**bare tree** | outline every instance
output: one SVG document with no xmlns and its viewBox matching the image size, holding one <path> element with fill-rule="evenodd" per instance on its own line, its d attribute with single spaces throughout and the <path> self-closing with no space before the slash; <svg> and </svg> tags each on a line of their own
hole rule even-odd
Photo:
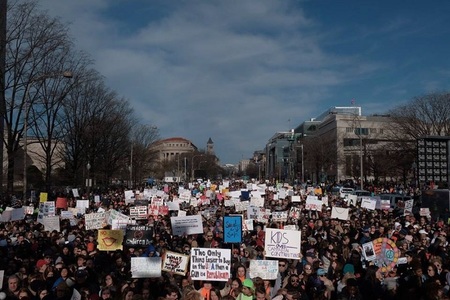
<svg viewBox="0 0 450 300">
<path fill-rule="evenodd" d="M 432 93 L 414 98 L 406 104 L 400 105 L 389 111 L 392 122 L 387 125 L 386 130 L 388 130 L 390 137 L 390 142 L 385 146 L 385 150 L 388 152 L 390 157 L 391 175 L 402 178 L 405 183 L 408 175 L 411 171 L 412 165 L 415 159 L 416 151 L 416 139 L 422 136 L 446 136 L 450 135 L 450 93 L 446 92 Z"/>
<path fill-rule="evenodd" d="M 446 136 L 450 135 L 450 93 L 445 92 L 441 93 L 433 93 L 419 97 L 414 98 L 408 103 L 397 107 L 391 110 L 389 113 L 392 119 L 392 127 L 394 127 L 398 130 L 392 130 L 393 134 L 397 134 L 397 139 L 400 140 L 411 139 L 416 140 L 418 137 L 430 135 Z"/>
<path fill-rule="evenodd" d="M 65 130 L 67 134 L 65 141 L 65 159 L 67 170 L 76 175 L 73 179 L 78 185 L 88 162 L 91 167 L 91 173 L 99 183 L 107 183 L 111 177 L 123 164 L 129 158 L 131 122 L 132 111 L 127 100 L 118 97 L 116 93 L 106 88 L 100 76 L 94 72 L 88 72 L 81 85 L 74 89 L 65 103 Z"/>
<path fill-rule="evenodd" d="M 151 125 L 137 124 L 133 126 L 131 139 L 132 157 L 130 157 L 133 183 L 137 184 L 141 184 L 143 179 L 149 176 L 152 170 L 151 169 L 153 164 L 158 158 L 158 154 L 154 151 L 152 151 L 150 145 L 156 142 L 160 139 L 158 127 Z"/>
<path fill-rule="evenodd" d="M 62 71 L 56 69 L 62 65 L 47 65 L 46 58 L 61 52 L 61 50 L 70 47 L 70 39 L 67 33 L 67 28 L 57 18 L 50 18 L 46 13 L 38 12 L 36 1 L 24 2 L 15 1 L 8 6 L 8 18 L 6 39 L 5 88 L 5 118 L 6 135 L 3 140 L 8 156 L 7 190 L 10 194 L 13 190 L 14 176 L 14 167 L 19 147 L 19 143 L 23 137 L 25 128 L 24 115 L 29 107 L 33 107 L 37 93 L 42 86 L 41 79 L 47 78 L 50 73 L 54 74 Z"/>
</svg>

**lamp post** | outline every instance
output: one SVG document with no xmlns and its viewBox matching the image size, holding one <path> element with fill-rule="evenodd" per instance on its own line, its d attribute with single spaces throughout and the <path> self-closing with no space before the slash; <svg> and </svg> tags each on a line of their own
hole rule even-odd
<svg viewBox="0 0 450 300">
<path fill-rule="evenodd" d="M 301 176 L 302 180 L 302 182 L 303 184 L 305 180 L 304 171 L 305 173 L 304 164 L 304 145 L 302 144 L 300 145 L 301 149 L 301 166 L 302 178 Z"/>
<path fill-rule="evenodd" d="M 29 89 L 32 83 L 47 79 L 48 78 L 61 77 L 68 78 L 72 78 L 73 76 L 72 72 L 68 71 L 63 71 L 65 72 L 59 73 L 44 74 L 32 79 L 28 82 L 26 88 L 24 97 L 25 99 L 24 107 L 25 111 L 24 114 L 24 118 L 23 141 L 24 141 L 23 148 L 24 153 L 23 180 L 23 192 L 24 202 L 27 198 L 26 196 L 27 190 L 27 160 L 28 152 L 27 147 L 28 141 L 28 137 L 27 133 L 28 129 L 29 105 L 30 99 Z"/>
<path fill-rule="evenodd" d="M 87 172 L 87 176 L 86 183 L 88 198 L 89 199 L 90 188 L 91 184 L 90 173 L 91 166 L 89 162 L 88 162 L 86 166 Z"/>
<path fill-rule="evenodd" d="M 130 178 L 130 187 L 132 190 L 133 186 L 133 143 L 131 143 L 130 158 L 129 174 Z"/>
<path fill-rule="evenodd" d="M 193 182 L 194 178 L 194 159 L 195 157 L 199 157 L 204 156 L 204 154 L 200 154 L 198 155 L 193 155 L 191 159 L 191 182 Z"/>
</svg>

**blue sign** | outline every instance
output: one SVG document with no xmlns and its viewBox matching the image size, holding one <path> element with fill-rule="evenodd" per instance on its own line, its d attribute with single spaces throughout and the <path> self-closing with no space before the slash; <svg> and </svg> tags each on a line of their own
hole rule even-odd
<svg viewBox="0 0 450 300">
<path fill-rule="evenodd" d="M 224 242 L 227 243 L 241 243 L 242 241 L 242 220 L 241 216 L 224 216 Z"/>
</svg>

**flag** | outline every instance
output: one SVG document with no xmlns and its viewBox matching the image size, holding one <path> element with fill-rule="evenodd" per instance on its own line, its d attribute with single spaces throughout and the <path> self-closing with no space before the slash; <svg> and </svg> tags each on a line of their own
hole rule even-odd
<svg viewBox="0 0 450 300">
<path fill-rule="evenodd" d="M 351 100 L 351 105 L 355 105 L 355 100 L 353 97 Z"/>
</svg>

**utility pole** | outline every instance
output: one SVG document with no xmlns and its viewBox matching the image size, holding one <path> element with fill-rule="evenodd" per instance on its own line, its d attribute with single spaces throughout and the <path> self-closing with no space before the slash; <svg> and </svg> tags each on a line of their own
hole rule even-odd
<svg viewBox="0 0 450 300">
<path fill-rule="evenodd" d="M 0 195 L 3 191 L 3 159 L 4 153 L 3 149 L 4 131 L 4 122 L 6 111 L 5 88 L 5 77 L 6 55 L 6 37 L 7 15 L 7 0 L 0 0 L 0 143 L 1 141 L 0 150 L 0 160 L 1 164 L 0 177 Z"/>
</svg>

